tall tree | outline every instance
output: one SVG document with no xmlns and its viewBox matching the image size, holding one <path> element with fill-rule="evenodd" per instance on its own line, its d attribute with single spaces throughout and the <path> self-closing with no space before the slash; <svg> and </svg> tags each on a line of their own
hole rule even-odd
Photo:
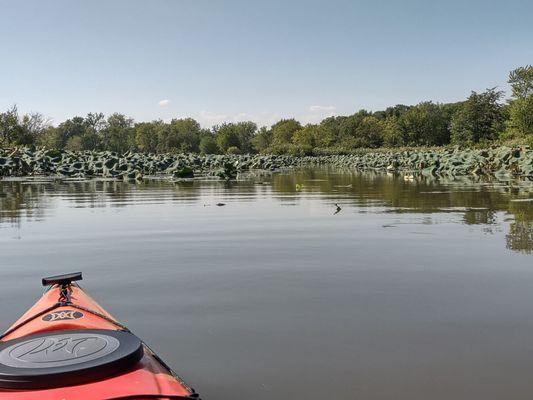
<svg viewBox="0 0 533 400">
<path fill-rule="evenodd" d="M 317 131 L 316 143 L 318 147 L 323 148 L 335 147 L 335 146 L 339 145 L 340 133 L 340 123 L 347 117 L 339 117 L 331 116 L 333 117 L 328 117 L 321 121 L 320 125 L 319 123 L 320 129 L 318 133 Z"/>
<path fill-rule="evenodd" d="M 215 135 L 218 148 L 225 154 L 230 148 L 239 148 L 240 144 L 240 140 L 238 131 L 234 123 L 223 123 L 223 124 L 216 126 L 213 128 Z"/>
<path fill-rule="evenodd" d="M 293 143 L 301 148 L 305 152 L 309 153 L 316 147 L 317 139 L 320 135 L 321 131 L 321 127 L 313 124 L 309 124 L 301 129 L 295 132 L 292 138 Z"/>
<path fill-rule="evenodd" d="M 205 132 L 201 135 L 200 140 L 199 149 L 201 154 L 215 154 L 219 153 L 219 149 L 216 140 L 214 136 L 211 132 L 207 131 L 208 132 Z"/>
<path fill-rule="evenodd" d="M 104 149 L 120 153 L 126 152 L 134 148 L 134 138 L 133 119 L 129 118 L 122 114 L 116 113 L 108 117 L 107 119 L 105 128 L 101 130 L 102 137 L 102 141 Z"/>
<path fill-rule="evenodd" d="M 251 153 L 254 149 L 251 142 L 257 130 L 257 126 L 255 123 L 248 121 L 233 123 L 225 123 L 214 128 L 214 130 L 218 147 L 224 153 L 233 147 L 232 151 L 236 151 L 233 148 L 237 148 L 239 153 Z"/>
<path fill-rule="evenodd" d="M 525 99 L 533 95 L 533 65 L 526 65 L 528 66 L 518 68 L 510 72 L 509 77 L 509 82 L 511 86 L 513 96 L 518 99 Z"/>
<path fill-rule="evenodd" d="M 355 138 L 355 147 L 377 148 L 383 145 L 384 137 L 387 126 L 386 122 L 377 118 L 373 116 L 366 116 L 361 122 L 357 130 L 357 134 Z"/>
<path fill-rule="evenodd" d="M 17 106 L 13 106 L 5 112 L 0 113 L 0 145 L 5 146 L 12 144 L 22 133 L 23 128 L 20 123 Z"/>
<path fill-rule="evenodd" d="M 182 119 L 173 119 L 168 126 L 168 130 L 166 140 L 168 151 L 191 152 L 199 152 L 199 146 L 201 127 L 199 123 L 192 118 L 184 118 Z"/>
<path fill-rule="evenodd" d="M 163 121 L 154 121 L 150 122 L 143 122 L 135 124 L 134 128 L 135 132 L 135 144 L 138 149 L 143 152 L 152 153 L 156 152 L 158 149 L 161 131 L 164 125 Z"/>
<path fill-rule="evenodd" d="M 415 106 L 402 110 L 397 118 L 398 125 L 402 133 L 404 144 L 412 146 L 425 145 L 441 145 L 449 143 L 450 139 L 450 133 L 449 128 L 450 118 L 440 104 L 436 104 L 432 102 L 422 102 Z"/>
<path fill-rule="evenodd" d="M 294 119 L 282 119 L 276 123 L 271 127 L 272 133 L 272 144 L 276 146 L 281 146 L 292 142 L 292 138 L 295 132 L 302 128 L 300 123 Z"/>
<path fill-rule="evenodd" d="M 512 99 L 509 103 L 509 110 L 510 118 L 507 125 L 507 135 L 510 137 L 531 137 L 533 134 L 533 66 L 530 65 L 518 68 L 512 71 L 509 76 L 509 80 L 512 90 Z"/>
<path fill-rule="evenodd" d="M 254 137 L 251 140 L 252 146 L 255 151 L 261 153 L 265 153 L 269 149 L 272 144 L 272 130 L 268 129 L 265 127 L 261 127 Z"/>
<path fill-rule="evenodd" d="M 355 147 L 356 138 L 358 134 L 357 131 L 360 125 L 365 118 L 371 115 L 370 111 L 365 110 L 361 110 L 354 114 L 340 119 L 339 130 L 339 137 L 340 141 L 344 147 L 350 148 Z"/>
<path fill-rule="evenodd" d="M 50 140 L 50 144 L 54 147 L 60 149 L 65 148 L 70 138 L 82 136 L 86 131 L 87 126 L 86 126 L 84 117 L 77 116 L 72 118 L 65 121 L 58 125 L 56 129 L 49 133 L 54 136 Z"/>
<path fill-rule="evenodd" d="M 24 145 L 32 145 L 36 144 L 46 130 L 48 123 L 45 119 L 42 114 L 38 113 L 30 113 L 23 116 L 20 122 L 21 128 L 19 136 L 14 143 Z"/>
<path fill-rule="evenodd" d="M 452 143 L 461 144 L 478 143 L 482 141 L 497 139 L 503 130 L 505 116 L 500 103 L 503 93 L 495 88 L 491 88 L 482 93 L 472 92 L 468 99 L 463 103 L 461 108 L 456 112 L 452 119 L 451 126 Z"/>
</svg>

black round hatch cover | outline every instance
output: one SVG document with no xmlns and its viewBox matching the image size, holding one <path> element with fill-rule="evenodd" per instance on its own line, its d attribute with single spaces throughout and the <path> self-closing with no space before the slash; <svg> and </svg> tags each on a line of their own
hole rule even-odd
<svg viewBox="0 0 533 400">
<path fill-rule="evenodd" d="M 0 343 L 0 387 L 5 388 L 30 389 L 69 386 L 99 379 L 115 374 L 139 361 L 143 354 L 142 342 L 134 335 L 128 332 L 108 330 L 64 330 L 32 335 Z"/>
</svg>

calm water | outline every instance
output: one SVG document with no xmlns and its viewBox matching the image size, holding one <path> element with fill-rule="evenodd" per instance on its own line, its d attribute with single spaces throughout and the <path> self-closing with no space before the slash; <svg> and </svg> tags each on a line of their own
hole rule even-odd
<svg viewBox="0 0 533 400">
<path fill-rule="evenodd" d="M 138 185 L 116 182 L 36 182 L 0 181 L 0 314 L 5 328 L 32 304 L 40 291 L 40 276 L 78 270 L 84 271 L 84 286 L 98 301 L 143 338 L 208 400 L 293 398 L 297 399 L 404 400 L 453 399 L 531 399 L 533 388 L 533 190 L 531 182 L 405 180 L 401 177 L 322 170 L 307 170 L 229 183 L 206 181 L 179 183 L 155 181 Z M 335 216 L 335 202 L 343 209 Z"/>
</svg>

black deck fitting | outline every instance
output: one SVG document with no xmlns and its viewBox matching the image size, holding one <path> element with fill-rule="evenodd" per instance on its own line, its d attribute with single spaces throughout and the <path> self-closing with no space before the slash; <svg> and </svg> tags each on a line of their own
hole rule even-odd
<svg viewBox="0 0 533 400">
<path fill-rule="evenodd" d="M 75 272 L 66 274 L 47 277 L 42 278 L 42 286 L 48 286 L 57 284 L 60 285 L 67 285 L 74 281 L 82 280 L 82 272 Z"/>
</svg>

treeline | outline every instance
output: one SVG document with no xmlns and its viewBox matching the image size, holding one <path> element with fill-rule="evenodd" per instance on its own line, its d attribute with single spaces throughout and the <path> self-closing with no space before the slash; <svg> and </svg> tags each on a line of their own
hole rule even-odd
<svg viewBox="0 0 533 400">
<path fill-rule="evenodd" d="M 16 106 L 0 115 L 0 147 L 6 147 L 22 145 L 74 150 L 107 150 L 123 153 L 131 150 L 135 151 L 164 153 L 171 152 L 189 152 L 209 154 L 224 153 L 234 154 L 255 152 L 300 155 L 309 154 L 350 152 L 359 148 L 369 148 L 411 146 L 440 146 L 450 144 L 466 145 L 489 144 L 494 141 L 519 141 L 533 145 L 533 66 L 529 65 L 514 70 L 508 75 L 513 95 L 504 102 L 503 93 L 493 88 L 480 93 L 474 92 L 463 102 L 442 104 L 429 101 L 412 106 L 398 105 L 374 112 L 363 110 L 349 116 L 338 116 L 326 118 L 318 124 L 303 125 L 295 119 L 283 119 L 271 126 L 259 128 L 254 122 L 225 123 L 206 130 L 192 118 L 174 119 L 169 122 L 158 121 L 138 122 L 119 113 L 106 117 L 101 113 L 90 113 L 84 117 L 74 117 L 54 126 L 49 125 L 43 116 L 37 113 L 19 115 Z"/>
</svg>

